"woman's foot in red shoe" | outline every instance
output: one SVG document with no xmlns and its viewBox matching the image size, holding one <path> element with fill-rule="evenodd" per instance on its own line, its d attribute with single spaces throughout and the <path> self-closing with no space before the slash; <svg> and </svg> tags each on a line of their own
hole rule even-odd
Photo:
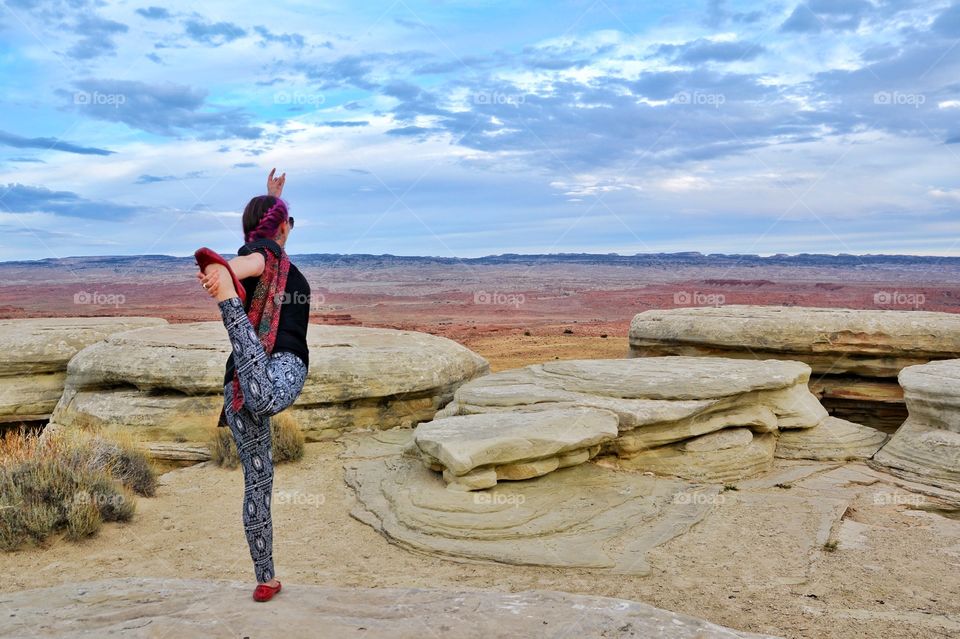
<svg viewBox="0 0 960 639">
<path fill-rule="evenodd" d="M 269 601 L 274 595 L 280 592 L 281 588 L 281 584 L 277 579 L 272 579 L 271 581 L 262 584 L 258 584 L 254 591 L 253 597 L 256 601 L 261 602 Z"/>
</svg>

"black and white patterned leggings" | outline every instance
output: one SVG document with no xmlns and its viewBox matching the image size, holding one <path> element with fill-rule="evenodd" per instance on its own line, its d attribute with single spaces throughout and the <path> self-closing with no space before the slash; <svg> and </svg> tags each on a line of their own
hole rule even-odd
<svg viewBox="0 0 960 639">
<path fill-rule="evenodd" d="M 244 498 L 242 518 L 257 581 L 264 584 L 275 577 L 272 553 L 272 531 L 271 500 L 274 471 L 273 467 L 270 417 L 291 405 L 302 391 L 308 369 L 303 361 L 293 353 L 282 351 L 267 355 L 238 297 L 234 297 L 218 303 L 232 346 L 234 360 L 244 401 L 243 407 L 235 413 L 231 407 L 233 381 L 224 386 L 225 415 L 236 444 L 244 475 Z"/>
</svg>

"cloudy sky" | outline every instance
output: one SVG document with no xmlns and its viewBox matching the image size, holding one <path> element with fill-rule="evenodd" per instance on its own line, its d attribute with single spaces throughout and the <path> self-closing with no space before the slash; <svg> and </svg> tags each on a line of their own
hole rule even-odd
<svg viewBox="0 0 960 639">
<path fill-rule="evenodd" d="M 297 222 L 287 250 L 291 252 L 462 256 L 514 253 L 691 251 L 735 253 L 871 253 L 960 255 L 960 3 L 932 0 L 786 0 L 782 2 L 565 0 L 510 2 L 467 0 L 181 2 L 4 0 L 0 19 L 0 260 L 90 255 L 155 254 L 189 255 L 201 244 L 229 252 L 241 245 L 240 212 L 248 199 L 264 191 L 265 175 L 273 165 L 288 174 L 285 193 Z"/>
</svg>

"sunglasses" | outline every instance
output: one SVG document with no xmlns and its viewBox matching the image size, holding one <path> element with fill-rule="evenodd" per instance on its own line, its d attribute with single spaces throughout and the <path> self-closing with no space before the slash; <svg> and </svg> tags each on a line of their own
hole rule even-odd
<svg viewBox="0 0 960 639">
<path fill-rule="evenodd" d="M 288 220 L 287 221 L 290 229 L 291 227 L 291 230 L 294 226 L 294 219 L 292 216 L 288 216 Z"/>
</svg>

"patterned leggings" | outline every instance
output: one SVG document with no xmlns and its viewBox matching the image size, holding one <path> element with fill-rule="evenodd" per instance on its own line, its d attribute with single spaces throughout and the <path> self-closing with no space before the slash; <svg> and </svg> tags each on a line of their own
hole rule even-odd
<svg viewBox="0 0 960 639">
<path fill-rule="evenodd" d="M 275 576 L 272 554 L 272 532 L 271 499 L 274 472 L 273 467 L 270 417 L 288 407 L 296 400 L 304 385 L 307 369 L 303 361 L 295 354 L 283 351 L 266 354 L 238 297 L 221 301 L 218 305 L 232 345 L 234 360 L 244 400 L 244 406 L 237 412 L 232 411 L 232 381 L 224 387 L 225 416 L 236 444 L 244 475 L 244 499 L 242 519 L 257 581 L 264 584 Z"/>
</svg>

